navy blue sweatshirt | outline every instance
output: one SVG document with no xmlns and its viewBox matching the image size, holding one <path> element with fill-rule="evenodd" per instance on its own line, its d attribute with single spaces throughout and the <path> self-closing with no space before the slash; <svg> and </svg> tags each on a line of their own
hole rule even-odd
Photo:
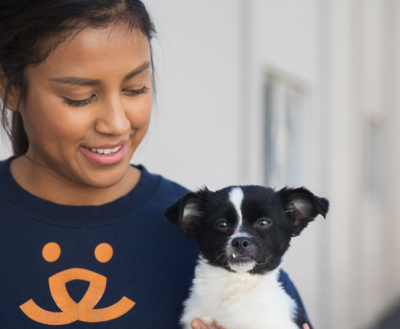
<svg viewBox="0 0 400 329">
<path fill-rule="evenodd" d="M 195 242 L 181 236 L 180 232 L 163 218 L 163 211 L 188 191 L 185 188 L 160 176 L 151 174 L 142 166 L 137 167 L 142 173 L 139 183 L 129 194 L 113 202 L 99 206 L 65 206 L 46 201 L 32 195 L 20 187 L 13 178 L 9 169 L 10 160 L 0 161 L 0 327 L 6 329 L 24 328 L 41 329 L 55 327 L 78 329 L 82 328 L 155 329 L 177 329 L 179 316 L 182 310 L 182 301 L 187 298 L 193 275 L 198 252 Z M 287 293 L 304 309 L 299 294 L 285 272 L 281 271 L 280 280 Z"/>
</svg>

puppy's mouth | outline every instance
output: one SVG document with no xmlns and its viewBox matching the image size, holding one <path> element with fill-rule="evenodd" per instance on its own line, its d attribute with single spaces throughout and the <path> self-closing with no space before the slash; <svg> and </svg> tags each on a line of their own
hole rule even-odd
<svg viewBox="0 0 400 329">
<path fill-rule="evenodd" d="M 239 264 L 239 263 L 254 262 L 255 260 L 251 257 L 247 255 L 242 255 L 233 253 L 230 260 L 230 263 Z"/>
<path fill-rule="evenodd" d="M 229 266 L 231 270 L 238 273 L 242 273 L 250 271 L 255 267 L 256 263 L 255 259 L 252 257 L 248 255 L 244 255 L 235 253 L 233 253 L 230 258 L 229 261 Z"/>
</svg>

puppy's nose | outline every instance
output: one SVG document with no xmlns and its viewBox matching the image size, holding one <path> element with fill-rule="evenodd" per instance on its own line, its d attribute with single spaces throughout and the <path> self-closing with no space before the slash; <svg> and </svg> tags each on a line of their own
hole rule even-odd
<svg viewBox="0 0 400 329">
<path fill-rule="evenodd" d="M 251 243 L 250 239 L 247 237 L 239 237 L 234 239 L 233 238 L 232 245 L 238 252 L 243 252 Z"/>
</svg>

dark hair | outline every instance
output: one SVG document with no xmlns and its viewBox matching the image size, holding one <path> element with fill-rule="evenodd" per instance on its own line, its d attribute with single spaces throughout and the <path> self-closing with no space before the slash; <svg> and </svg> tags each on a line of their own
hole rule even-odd
<svg viewBox="0 0 400 329">
<path fill-rule="evenodd" d="M 8 80 L 2 101 L 1 120 L 3 126 L 12 143 L 13 154 L 18 156 L 27 153 L 29 141 L 24 128 L 22 117 L 18 111 L 14 111 L 10 117 L 6 107 L 8 95 L 11 89 L 16 87 L 20 92 L 19 101 L 23 100 L 26 95 L 28 84 L 24 73 L 27 65 L 36 65 L 44 61 L 52 51 L 74 31 L 81 31 L 88 27 L 103 27 L 115 22 L 123 21 L 129 24 L 131 30 L 136 29 L 143 33 L 150 41 L 155 33 L 155 28 L 144 4 L 139 0 L 0 0 L 0 62 L 3 71 Z M 154 72 L 153 61 L 151 57 L 152 81 L 154 87 Z"/>
</svg>

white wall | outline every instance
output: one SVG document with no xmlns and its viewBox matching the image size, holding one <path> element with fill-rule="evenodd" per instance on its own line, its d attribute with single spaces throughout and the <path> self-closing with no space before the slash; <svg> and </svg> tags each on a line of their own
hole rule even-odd
<svg viewBox="0 0 400 329">
<path fill-rule="evenodd" d="M 172 1 L 146 1 L 154 19 L 159 33 L 155 42 L 156 69 L 158 74 L 158 100 L 154 112 L 154 117 L 147 140 L 140 151 L 139 156 L 133 158 L 133 162 L 145 162 L 149 169 L 156 171 L 191 188 L 207 185 L 211 188 L 217 188 L 232 184 L 237 184 L 240 178 L 238 160 L 239 156 L 238 151 L 243 147 L 241 142 L 239 105 L 240 101 L 240 86 L 238 80 L 238 40 L 236 36 L 238 29 L 238 0 L 190 2 L 174 0 Z"/>
</svg>

